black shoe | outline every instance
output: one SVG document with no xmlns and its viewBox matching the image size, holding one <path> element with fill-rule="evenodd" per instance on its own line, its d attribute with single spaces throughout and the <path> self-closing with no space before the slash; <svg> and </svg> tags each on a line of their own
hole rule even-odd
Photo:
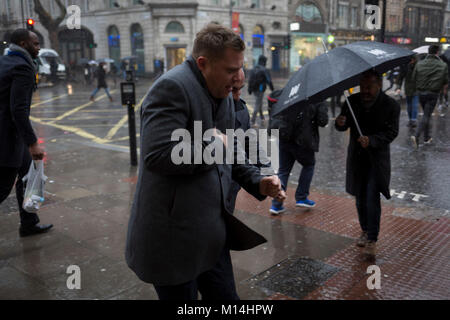
<svg viewBox="0 0 450 320">
<path fill-rule="evenodd" d="M 51 229 L 53 226 L 52 224 L 48 224 L 42 225 L 36 224 L 36 225 L 29 227 L 23 227 L 21 226 L 19 230 L 19 233 L 21 237 L 31 236 L 32 235 L 44 233 Z"/>
</svg>

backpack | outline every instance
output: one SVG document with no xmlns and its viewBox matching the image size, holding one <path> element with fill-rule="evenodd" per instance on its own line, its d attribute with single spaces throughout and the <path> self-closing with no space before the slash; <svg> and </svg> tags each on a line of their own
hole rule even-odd
<svg viewBox="0 0 450 320">
<path fill-rule="evenodd" d="M 267 83 L 267 79 L 266 72 L 265 68 L 258 65 L 252 71 L 250 75 L 249 84 L 249 93 L 257 91 L 264 91 L 265 89 L 265 84 Z M 263 86 L 262 90 L 260 90 L 260 85 L 264 85 Z"/>
</svg>

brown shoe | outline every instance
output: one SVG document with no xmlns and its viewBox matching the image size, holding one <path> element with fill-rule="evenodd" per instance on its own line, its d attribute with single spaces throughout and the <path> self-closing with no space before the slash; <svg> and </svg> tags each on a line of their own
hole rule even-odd
<svg viewBox="0 0 450 320">
<path fill-rule="evenodd" d="M 95 101 L 93 96 L 91 96 L 90 99 L 91 102 L 94 102 Z"/>
<path fill-rule="evenodd" d="M 365 247 L 364 252 L 364 254 L 372 258 L 374 258 L 376 254 L 376 242 L 374 241 L 368 240 Z"/>
<path fill-rule="evenodd" d="M 365 247 L 367 243 L 368 239 L 367 232 L 362 232 L 358 240 L 357 241 L 356 245 L 359 247 Z"/>
</svg>

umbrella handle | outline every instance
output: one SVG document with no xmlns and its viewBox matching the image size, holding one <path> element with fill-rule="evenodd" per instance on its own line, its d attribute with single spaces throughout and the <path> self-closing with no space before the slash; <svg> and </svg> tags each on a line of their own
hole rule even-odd
<svg viewBox="0 0 450 320">
<path fill-rule="evenodd" d="M 363 136 L 362 132 L 359 126 L 359 124 L 356 118 L 350 103 L 348 99 L 348 94 L 349 96 L 348 90 L 345 90 L 344 93 L 345 98 L 350 111 L 352 116 L 355 123 L 360 136 Z"/>
</svg>

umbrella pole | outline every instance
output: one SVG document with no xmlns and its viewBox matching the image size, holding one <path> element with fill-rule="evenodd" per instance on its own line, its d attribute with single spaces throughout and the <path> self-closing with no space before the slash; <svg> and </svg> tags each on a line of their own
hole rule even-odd
<svg viewBox="0 0 450 320">
<path fill-rule="evenodd" d="M 350 103 L 348 99 L 348 90 L 345 90 L 344 93 L 345 98 L 350 111 L 357 128 L 358 132 L 359 132 L 360 136 L 363 136 L 362 132 L 359 126 L 359 124 L 355 116 L 352 108 Z"/>
</svg>

